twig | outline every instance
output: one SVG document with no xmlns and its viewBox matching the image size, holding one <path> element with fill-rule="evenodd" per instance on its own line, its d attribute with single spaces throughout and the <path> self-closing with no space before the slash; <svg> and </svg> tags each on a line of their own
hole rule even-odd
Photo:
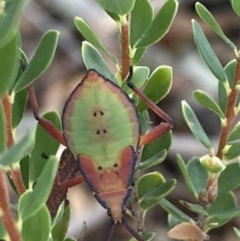
<svg viewBox="0 0 240 241">
<path fill-rule="evenodd" d="M 126 17 L 126 23 L 124 23 L 121 27 L 121 42 L 122 60 L 122 68 L 121 77 L 123 81 L 128 75 L 129 69 L 129 67 L 131 63 L 130 53 L 129 49 L 130 43 L 130 15 L 129 13 Z"/>
<path fill-rule="evenodd" d="M 223 154 L 222 151 L 225 146 L 227 143 L 227 141 L 231 127 L 235 115 L 234 110 L 235 112 L 235 104 L 238 97 L 239 92 L 236 88 L 237 84 L 240 79 L 240 59 L 237 59 L 237 66 L 236 68 L 234 80 L 231 91 L 228 97 L 228 101 L 226 111 L 226 121 L 227 119 L 226 125 L 225 125 L 221 128 L 220 139 L 217 154 L 217 158 L 218 156 L 221 160 L 223 158 Z"/>
<path fill-rule="evenodd" d="M 5 114 L 6 119 L 7 135 L 7 148 L 9 149 L 14 143 L 14 141 L 12 131 L 12 106 L 10 102 L 10 98 L 9 95 L 5 95 L 2 100 Z M 10 172 L 10 176 L 14 184 L 19 195 L 23 194 L 25 191 L 26 190 L 22 179 L 21 173 L 19 169 L 11 169 Z"/>
<path fill-rule="evenodd" d="M 1 215 L 1 219 L 6 229 L 11 240 L 12 241 L 20 241 L 22 240 L 19 232 L 16 226 L 9 204 L 10 203 L 8 193 L 7 185 L 5 175 L 5 171 L 0 169 L 0 201 Z"/>
</svg>

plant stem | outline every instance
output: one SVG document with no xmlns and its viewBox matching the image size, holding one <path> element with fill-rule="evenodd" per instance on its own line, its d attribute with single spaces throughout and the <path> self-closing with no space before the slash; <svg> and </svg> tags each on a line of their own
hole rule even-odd
<svg viewBox="0 0 240 241">
<path fill-rule="evenodd" d="M 238 97 L 239 92 L 236 88 L 236 86 L 240 78 L 240 59 L 237 59 L 237 66 L 236 68 L 234 80 L 231 91 L 228 97 L 228 101 L 226 111 L 226 121 L 227 119 L 226 125 L 221 128 L 220 139 L 217 154 L 217 158 L 218 156 L 221 160 L 223 158 L 223 154 L 222 151 L 225 146 L 227 143 L 227 141 L 231 127 L 233 120 L 235 116 L 235 104 Z"/>
<path fill-rule="evenodd" d="M 7 147 L 8 149 L 14 144 L 14 140 L 12 132 L 12 106 L 10 102 L 10 98 L 9 95 L 5 95 L 2 100 L 5 114 L 6 119 L 7 135 Z M 19 195 L 23 194 L 25 191 L 26 190 L 22 179 L 21 173 L 19 169 L 11 169 L 10 174 L 10 176 L 13 181 L 17 191 Z"/>
<path fill-rule="evenodd" d="M 237 65 L 235 73 L 234 81 L 229 95 L 226 110 L 226 125 L 222 126 L 220 134 L 218 149 L 217 154 L 216 156 L 221 159 L 223 159 L 223 154 L 222 149 L 226 146 L 229 134 L 235 115 L 235 106 L 238 96 L 239 92 L 236 88 L 237 85 L 240 78 L 240 59 L 237 59 Z M 208 182 L 205 190 L 202 192 L 206 198 L 207 202 L 205 203 L 211 203 L 217 198 L 218 186 L 218 182 L 219 174 L 216 174 L 214 178 L 208 180 Z"/>
<path fill-rule="evenodd" d="M 121 26 L 121 42 L 122 60 L 122 66 L 121 79 L 124 80 L 128 75 L 129 71 L 129 67 L 131 63 L 130 53 L 129 49 L 130 45 L 130 15 L 129 13 L 126 17 L 127 22 L 122 25 Z"/>
<path fill-rule="evenodd" d="M 0 170 L 0 192 L 1 196 L 0 201 L 0 208 L 2 213 L 1 215 L 1 219 L 8 233 L 11 240 L 12 241 L 20 241 L 22 240 L 19 232 L 16 226 L 15 221 L 12 214 L 9 204 L 10 203 L 8 193 L 7 185 L 6 181 L 5 174 L 4 170 Z"/>
</svg>

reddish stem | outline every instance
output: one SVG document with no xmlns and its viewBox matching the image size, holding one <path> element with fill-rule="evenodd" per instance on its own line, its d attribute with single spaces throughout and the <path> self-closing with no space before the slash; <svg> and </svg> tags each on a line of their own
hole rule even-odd
<svg viewBox="0 0 240 241">
<path fill-rule="evenodd" d="M 239 92 L 236 88 L 236 86 L 240 78 L 240 59 L 237 59 L 237 65 L 235 73 L 234 81 L 229 95 L 226 110 L 226 125 L 222 126 L 220 134 L 219 143 L 217 154 L 218 159 L 223 159 L 223 154 L 222 149 L 226 146 L 229 135 L 231 128 L 235 115 L 235 106 L 238 96 Z M 212 179 L 208 180 L 207 187 L 206 185 L 206 190 L 203 192 L 207 193 L 207 201 L 208 203 L 212 203 L 217 197 L 218 185 L 218 181 L 219 175 L 214 175 L 216 176 Z"/>
<path fill-rule="evenodd" d="M 235 112 L 234 114 L 236 100 L 237 100 L 239 92 L 236 88 L 236 86 L 240 78 L 240 59 L 237 59 L 237 65 L 235 73 L 235 76 L 231 91 L 228 97 L 228 101 L 226 111 L 226 118 L 227 122 L 226 125 L 222 127 L 220 135 L 220 139 L 217 154 L 217 158 L 218 156 L 221 160 L 223 158 L 223 154 L 222 151 L 226 144 L 228 139 L 229 133 L 230 132 L 234 117 L 235 117 Z"/>
<path fill-rule="evenodd" d="M 8 233 L 11 240 L 12 241 L 20 241 L 22 240 L 19 232 L 16 226 L 15 221 L 12 214 L 9 204 L 10 203 L 9 199 L 7 186 L 6 181 L 5 174 L 4 170 L 0 170 L 0 206 L 2 213 L 1 219 Z"/>
<path fill-rule="evenodd" d="M 128 75 L 129 71 L 129 67 L 131 63 L 130 53 L 129 49 L 130 45 L 130 14 L 128 14 L 126 18 L 127 20 L 127 22 L 123 25 L 121 27 L 121 42 L 122 60 L 122 69 L 121 76 L 122 80 L 126 80 L 125 79 Z"/>
<path fill-rule="evenodd" d="M 10 98 L 9 95 L 5 95 L 2 100 L 5 114 L 6 119 L 7 135 L 7 146 L 8 150 L 14 143 L 14 140 L 12 132 L 12 106 L 10 102 Z M 10 176 L 14 184 L 19 195 L 23 194 L 25 191 L 26 190 L 22 179 L 21 173 L 19 169 L 11 169 L 10 174 Z"/>
</svg>

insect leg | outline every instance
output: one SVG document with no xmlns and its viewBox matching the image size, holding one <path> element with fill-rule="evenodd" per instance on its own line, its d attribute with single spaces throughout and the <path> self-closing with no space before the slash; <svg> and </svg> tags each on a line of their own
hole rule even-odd
<svg viewBox="0 0 240 241">
<path fill-rule="evenodd" d="M 140 241 L 144 241 L 144 240 L 136 231 L 131 228 L 125 220 L 126 219 L 122 218 L 122 223 L 125 228 L 136 240 Z"/>
<path fill-rule="evenodd" d="M 127 83 L 130 88 L 142 99 L 143 99 L 148 106 L 160 117 L 165 121 L 163 122 L 161 122 L 158 126 L 154 128 L 148 133 L 142 136 L 140 140 L 140 146 L 144 145 L 152 141 L 153 141 L 160 136 L 172 129 L 173 125 L 173 123 L 171 117 L 169 116 L 159 107 L 152 101 L 140 90 L 134 85 L 131 81 L 133 70 L 132 65 L 129 70 L 129 75 L 127 79 Z"/>
<path fill-rule="evenodd" d="M 51 122 L 39 116 L 39 111 L 38 104 L 34 90 L 32 85 L 28 87 L 29 99 L 33 112 L 35 118 L 45 131 L 50 134 L 53 138 L 63 145 L 66 146 L 65 139 L 64 141 L 63 135 Z"/>
</svg>

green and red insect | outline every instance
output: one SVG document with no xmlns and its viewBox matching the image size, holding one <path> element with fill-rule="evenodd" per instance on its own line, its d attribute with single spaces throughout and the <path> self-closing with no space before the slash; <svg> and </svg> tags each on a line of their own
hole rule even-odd
<svg viewBox="0 0 240 241">
<path fill-rule="evenodd" d="M 121 222 L 128 231 L 139 241 L 144 241 L 125 221 L 123 214 L 125 206 L 131 191 L 132 180 L 136 159 L 136 154 L 140 147 L 154 140 L 168 131 L 172 128 L 172 119 L 131 83 L 132 70 L 127 81 L 128 86 L 158 115 L 164 120 L 147 134 L 141 136 L 140 129 L 140 123 L 137 111 L 132 101 L 124 91 L 118 86 L 98 73 L 98 72 L 90 69 L 79 85 L 75 88 L 66 102 L 62 116 L 63 133 L 59 132 L 51 123 L 38 116 L 38 111 L 37 102 L 32 88 L 29 88 L 29 94 L 35 118 L 39 121 L 40 125 L 57 140 L 69 149 L 74 159 L 78 161 L 81 173 L 97 200 L 103 207 L 107 209 L 113 225 L 107 240 L 111 240 L 113 235 L 114 227 L 117 222 Z"/>
</svg>

